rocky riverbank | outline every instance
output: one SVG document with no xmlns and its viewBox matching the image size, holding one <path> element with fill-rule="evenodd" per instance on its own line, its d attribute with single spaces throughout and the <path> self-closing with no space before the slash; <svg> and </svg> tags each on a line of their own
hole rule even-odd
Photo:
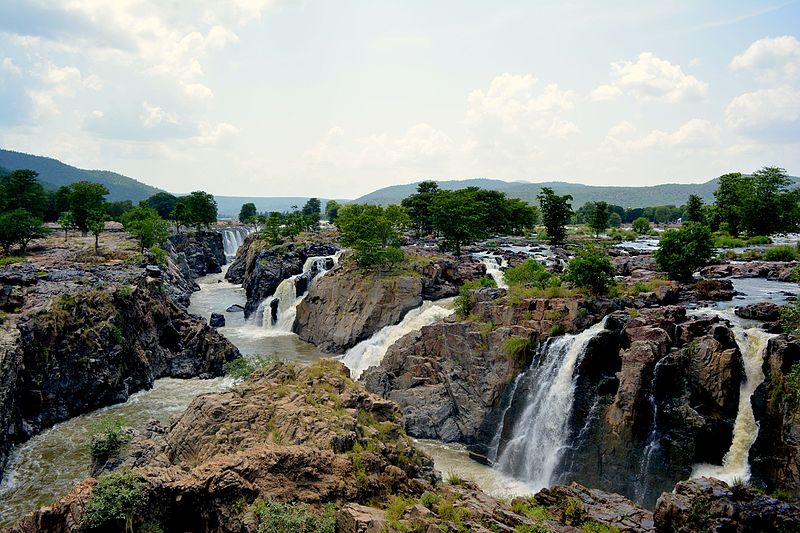
<svg viewBox="0 0 800 533">
<path fill-rule="evenodd" d="M 215 241 L 203 236 L 201 245 L 194 247 L 191 237 L 181 236 L 181 253 L 170 248 L 165 264 L 157 265 L 153 256 L 135 254 L 135 243 L 115 249 L 112 257 L 101 264 L 85 264 L 64 253 L 59 261 L 49 249 L 41 255 L 34 255 L 25 263 L 0 268 L 0 280 L 5 295 L 0 330 L 0 461 L 3 465 L 10 446 L 25 440 L 58 422 L 103 406 L 124 401 L 134 392 L 152 387 L 154 380 L 160 377 L 216 376 L 222 374 L 222 363 L 240 356 L 235 347 L 201 319 L 185 312 L 189 292 L 195 286 L 192 268 L 185 268 L 187 254 L 197 258 L 213 251 Z"/>
</svg>

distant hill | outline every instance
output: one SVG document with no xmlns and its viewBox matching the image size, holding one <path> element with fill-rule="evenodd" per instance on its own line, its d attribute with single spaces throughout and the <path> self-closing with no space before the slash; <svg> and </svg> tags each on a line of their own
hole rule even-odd
<svg viewBox="0 0 800 533">
<path fill-rule="evenodd" d="M 108 189 L 110 194 L 106 197 L 109 201 L 130 200 L 136 203 L 153 195 L 161 190 L 120 174 L 108 171 L 79 169 L 51 158 L 38 156 L 0 149 L 0 167 L 10 170 L 25 169 L 30 169 L 39 173 L 39 179 L 46 188 L 57 188 L 78 181 L 84 180 L 104 184 Z"/>
<path fill-rule="evenodd" d="M 684 205 L 691 194 L 697 194 L 707 203 L 713 203 L 714 199 L 713 193 L 717 187 L 718 179 L 713 179 L 704 183 L 692 184 L 663 184 L 651 186 L 633 187 L 595 186 L 562 182 L 544 182 L 540 183 L 518 182 L 508 182 L 500 180 L 478 178 L 469 180 L 437 181 L 440 188 L 450 190 L 473 186 L 504 192 L 510 197 L 518 198 L 531 203 L 537 203 L 536 196 L 543 187 L 550 187 L 559 195 L 570 194 L 573 198 L 572 206 L 576 208 L 590 201 L 603 201 L 624 207 L 644 207 L 660 205 Z M 416 192 L 417 183 L 382 188 L 359 198 L 352 202 L 386 205 L 392 203 L 398 203 L 404 198 Z M 796 186 L 800 186 L 800 178 L 792 177 Z"/>
</svg>

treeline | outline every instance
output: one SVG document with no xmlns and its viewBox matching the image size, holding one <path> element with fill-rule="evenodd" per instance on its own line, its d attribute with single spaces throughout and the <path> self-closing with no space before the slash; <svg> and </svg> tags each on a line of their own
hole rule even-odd
<svg viewBox="0 0 800 533">
<path fill-rule="evenodd" d="M 91 233 L 95 238 L 95 251 L 99 253 L 99 238 L 109 220 L 121 222 L 127 230 L 140 240 L 142 249 L 160 244 L 168 235 L 170 221 L 179 233 L 183 227 L 207 227 L 217 221 L 217 206 L 212 194 L 197 190 L 186 196 L 177 197 L 168 193 L 158 193 L 134 206 L 131 201 L 108 202 L 104 197 L 110 193 L 104 185 L 86 181 L 79 181 L 52 191 L 46 191 L 38 180 L 38 175 L 35 171 L 23 169 L 0 175 L 0 244 L 6 254 L 10 254 L 13 246 L 18 246 L 21 253 L 25 253 L 30 240 L 47 235 L 50 231 L 44 222 L 57 222 L 67 239 L 70 231 L 79 231 L 85 236 Z"/>
<path fill-rule="evenodd" d="M 238 216 L 240 223 L 253 225 L 275 245 L 281 243 L 284 236 L 292 239 L 301 232 L 318 228 L 321 215 L 321 204 L 319 199 L 311 197 L 301 209 L 294 205 L 292 211 L 280 212 L 258 213 L 254 203 L 244 203 Z"/>
</svg>

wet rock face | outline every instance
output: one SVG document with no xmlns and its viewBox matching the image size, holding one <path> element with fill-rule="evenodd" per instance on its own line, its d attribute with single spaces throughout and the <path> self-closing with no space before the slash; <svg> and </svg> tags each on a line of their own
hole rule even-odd
<svg viewBox="0 0 800 533">
<path fill-rule="evenodd" d="M 169 240 L 177 253 L 185 256 L 186 263 L 195 278 L 209 274 L 221 272 L 221 268 L 226 262 L 223 240 L 221 232 L 203 231 L 198 231 L 194 233 L 186 233 L 169 236 Z"/>
<path fill-rule="evenodd" d="M 676 485 L 673 492 L 665 492 L 658 500 L 654 515 L 655 524 L 658 531 L 690 532 L 703 531 L 800 531 L 800 507 L 764 495 L 744 486 L 730 486 L 719 480 L 708 478 L 681 482 Z"/>
<path fill-rule="evenodd" d="M 331 242 L 320 241 L 307 243 L 288 243 L 283 245 L 272 247 L 256 233 L 247 237 L 244 243 L 239 249 L 226 274 L 226 279 L 233 283 L 242 284 L 246 294 L 245 316 L 248 317 L 255 312 L 261 301 L 273 294 L 281 281 L 302 272 L 304 264 L 309 257 L 313 257 L 334 255 L 340 248 Z"/>
<path fill-rule="evenodd" d="M 466 280 L 484 276 L 486 266 L 467 257 L 461 260 L 440 257 L 414 264 L 399 274 L 389 275 L 363 270 L 345 256 L 338 267 L 313 284 L 304 300 L 298 305 L 295 331 L 301 339 L 314 344 L 324 353 L 342 353 L 386 326 L 396 324 L 411 310 L 421 305 L 424 299 L 454 296 L 458 291 L 458 286 Z"/>
</svg>

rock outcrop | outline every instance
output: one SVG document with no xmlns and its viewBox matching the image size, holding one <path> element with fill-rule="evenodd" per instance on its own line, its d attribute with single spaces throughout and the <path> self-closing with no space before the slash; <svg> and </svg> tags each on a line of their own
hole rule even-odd
<svg viewBox="0 0 800 533">
<path fill-rule="evenodd" d="M 334 236 L 323 234 L 272 247 L 267 240 L 258 234 L 251 234 L 245 240 L 244 244 L 240 247 L 225 276 L 231 283 L 242 284 L 246 294 L 245 316 L 248 317 L 255 312 L 262 300 L 272 295 L 282 280 L 303 272 L 303 266 L 308 258 L 334 255 L 340 248 L 330 240 Z"/>
<path fill-rule="evenodd" d="M 788 281 L 792 270 L 797 264 L 796 262 L 749 261 L 742 263 L 726 263 L 707 266 L 700 270 L 700 275 L 705 278 L 719 278 L 723 277 L 746 278 L 758 278 L 758 277 L 781 281 Z"/>
<path fill-rule="evenodd" d="M 219 273 L 226 260 L 224 249 L 223 237 L 221 233 L 216 231 L 201 231 L 191 233 L 183 233 L 170 236 L 169 240 L 175 252 L 183 255 L 193 277 L 198 277 L 213 273 Z"/>
<path fill-rule="evenodd" d="M 315 344 L 322 353 L 342 353 L 359 342 L 368 338 L 383 327 L 398 323 L 408 311 L 421 305 L 424 300 L 434 300 L 457 295 L 459 286 L 466 280 L 474 279 L 485 275 L 485 265 L 469 258 L 457 259 L 450 257 L 432 255 L 428 258 L 409 259 L 397 272 L 383 273 L 361 270 L 354 261 L 343 257 L 339 266 L 313 285 L 305 298 L 298 306 L 294 331 L 304 340 Z"/>
</svg>

